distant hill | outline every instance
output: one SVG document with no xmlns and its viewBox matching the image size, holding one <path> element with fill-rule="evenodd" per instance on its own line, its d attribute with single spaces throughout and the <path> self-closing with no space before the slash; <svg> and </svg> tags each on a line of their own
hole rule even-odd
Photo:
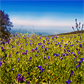
<svg viewBox="0 0 84 84">
<path fill-rule="evenodd" d="M 73 34 L 84 33 L 84 30 L 80 31 L 77 31 L 65 33 L 58 34 L 54 34 L 59 36 L 60 35 L 66 35 Z M 47 35 L 50 36 L 55 36 L 53 35 Z M 45 37 L 46 37 L 46 36 L 45 35 Z"/>
</svg>

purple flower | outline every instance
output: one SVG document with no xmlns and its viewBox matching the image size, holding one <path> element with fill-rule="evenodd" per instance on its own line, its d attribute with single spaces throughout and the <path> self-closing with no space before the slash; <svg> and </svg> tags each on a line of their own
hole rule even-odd
<svg viewBox="0 0 84 84">
<path fill-rule="evenodd" d="M 44 68 L 42 68 L 41 71 L 44 72 Z"/>
<path fill-rule="evenodd" d="M 32 57 L 30 57 L 29 60 L 32 60 Z"/>
<path fill-rule="evenodd" d="M 76 68 L 78 67 L 76 66 L 75 66 Z"/>
<path fill-rule="evenodd" d="M 37 56 L 37 54 L 34 55 Z"/>
<path fill-rule="evenodd" d="M 81 62 L 82 61 L 78 61 L 79 65 Z"/>
<path fill-rule="evenodd" d="M 73 54 L 73 52 L 70 53 Z"/>
<path fill-rule="evenodd" d="M 18 52 L 17 50 L 16 54 L 20 53 Z"/>
<path fill-rule="evenodd" d="M 22 82 L 26 81 L 25 80 L 23 75 L 21 79 L 20 77 L 20 81 Z"/>
<path fill-rule="evenodd" d="M 41 41 L 39 44 L 38 42 L 38 45 L 42 45 Z"/>
<path fill-rule="evenodd" d="M 27 84 L 29 84 L 30 83 L 27 79 Z"/>
<path fill-rule="evenodd" d="M 69 80 L 65 82 L 68 84 L 72 81 L 68 79 Z"/>
<path fill-rule="evenodd" d="M 47 51 L 47 48 L 45 48 L 45 51 Z"/>
<path fill-rule="evenodd" d="M 47 59 L 45 57 L 44 55 L 44 59 Z"/>
<path fill-rule="evenodd" d="M 79 54 L 79 51 L 76 52 Z"/>
<path fill-rule="evenodd" d="M 48 55 L 48 59 L 50 59 L 50 57 Z"/>
<path fill-rule="evenodd" d="M 74 73 L 71 69 L 71 74 L 75 74 Z"/>
<path fill-rule="evenodd" d="M 70 50 L 67 50 L 67 52 L 70 52 Z"/>
<path fill-rule="evenodd" d="M 9 54 L 9 59 L 11 56 L 11 54 Z"/>
<path fill-rule="evenodd" d="M 44 46 L 43 46 L 40 48 L 44 48 Z"/>
<path fill-rule="evenodd" d="M 50 44 L 50 42 L 49 42 L 46 44 Z"/>
<path fill-rule="evenodd" d="M 18 63 L 20 60 L 20 58 L 18 58 Z"/>
<path fill-rule="evenodd" d="M 83 61 L 84 61 L 84 58 L 79 58 Z"/>
<path fill-rule="evenodd" d="M 38 67 L 40 68 L 41 71 L 42 66 Z"/>
<path fill-rule="evenodd" d="M 35 49 L 32 49 L 32 51 L 35 51 Z"/>
<path fill-rule="evenodd" d="M 77 66 L 80 67 L 79 63 Z"/>
<path fill-rule="evenodd" d="M 27 73 L 30 74 L 30 72 Z"/>
<path fill-rule="evenodd" d="M 58 44 L 55 44 L 56 47 Z"/>
<path fill-rule="evenodd" d="M 2 48 L 1 46 L 1 50 L 4 50 L 3 46 Z"/>
<path fill-rule="evenodd" d="M 64 52 L 66 52 L 66 50 L 64 48 Z"/>
<path fill-rule="evenodd" d="M 0 60 L 0 67 L 2 63 Z"/>
<path fill-rule="evenodd" d="M 74 60 L 73 63 L 75 62 Z"/>
<path fill-rule="evenodd" d="M 21 78 L 21 74 L 18 74 L 17 79 L 19 82 Z"/>
<path fill-rule="evenodd" d="M 81 49 L 82 48 L 82 44 L 80 44 Z"/>
<path fill-rule="evenodd" d="M 37 50 L 37 47 L 34 49 Z"/>
<path fill-rule="evenodd" d="M 45 43 L 45 40 L 42 41 Z"/>
<path fill-rule="evenodd" d="M 37 50 L 37 53 L 39 53 L 39 50 Z"/>
</svg>

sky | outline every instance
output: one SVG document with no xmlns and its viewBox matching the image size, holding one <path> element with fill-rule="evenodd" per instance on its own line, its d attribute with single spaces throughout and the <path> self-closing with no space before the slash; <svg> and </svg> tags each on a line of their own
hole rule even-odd
<svg viewBox="0 0 84 84">
<path fill-rule="evenodd" d="M 1 0 L 0 3 L 0 9 L 3 10 L 4 10 L 4 12 L 8 14 L 11 22 L 13 23 L 15 29 L 16 28 L 32 28 L 34 27 L 36 29 L 49 29 L 66 30 L 72 30 L 72 26 L 76 27 L 75 26 L 75 19 L 77 19 L 79 24 L 79 22 L 84 23 L 84 1 L 82 0 Z"/>
</svg>

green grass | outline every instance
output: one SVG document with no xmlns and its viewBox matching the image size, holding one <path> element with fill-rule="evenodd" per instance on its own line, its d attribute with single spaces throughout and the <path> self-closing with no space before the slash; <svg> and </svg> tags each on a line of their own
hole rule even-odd
<svg viewBox="0 0 84 84">
<path fill-rule="evenodd" d="M 28 79 L 29 83 L 30 81 L 30 84 L 34 83 L 48 83 L 53 84 L 51 83 L 62 84 L 66 84 L 66 81 L 71 80 L 71 84 L 83 84 L 84 80 L 84 61 L 82 61 L 81 60 L 80 58 L 84 58 L 84 34 L 80 34 L 80 37 L 79 34 L 64 35 L 60 35 L 56 40 L 56 37 L 52 36 L 54 37 L 53 40 L 51 36 L 47 37 L 36 36 L 26 37 L 26 36 L 19 34 L 19 37 L 15 36 L 13 41 L 13 39 L 12 38 L 9 42 L 9 45 L 7 42 L 5 45 L 1 44 L 0 46 L 7 50 L 4 53 L 0 47 L 0 59 L 0 60 L 2 63 L 0 67 L 0 83 L 4 83 L 2 84 L 9 83 L 21 83 L 21 81 L 16 80 L 18 74 L 21 74 L 21 77 L 24 76 L 24 79 L 23 84 L 26 84 Z M 80 67 L 74 67 L 76 66 L 80 63 L 77 62 L 80 61 L 81 62 Z M 41 70 L 39 69 L 37 69 L 37 65 L 40 66 L 42 66 Z M 71 69 L 74 73 L 70 77 Z M 27 49 L 27 53 L 24 55 L 21 53 L 26 52 Z M 56 54 L 60 54 L 57 56 L 52 55 L 55 53 Z M 33 50 L 31 49 L 35 49 L 37 47 L 37 50 L 31 51 Z M 38 45 L 41 41 L 42 45 Z M 44 72 L 42 72 L 42 68 L 44 68 Z M 17 50 L 20 53 L 16 54 Z M 49 59 L 48 60 L 48 55 L 51 58 Z M 31 56 L 32 58 L 32 60 L 28 60 L 30 59 Z M 82 44 L 82 47 L 80 47 L 80 44 Z M 47 48 L 47 51 L 45 51 L 45 48 Z M 7 57 L 5 57 L 5 54 L 7 54 Z M 67 52 L 64 52 L 64 48 L 66 51 Z M 66 54 L 64 55 L 61 57 L 62 54 Z M 46 44 L 49 42 L 50 42 L 50 44 Z M 67 44 L 66 47 L 64 47 L 65 45 L 66 44 Z M 40 48 L 43 46 L 44 46 L 44 48 Z M 38 49 L 39 50 L 38 54 L 37 52 Z M 70 50 L 70 52 L 69 52 L 66 50 Z M 42 41 L 45 40 L 45 43 Z M 10 58 L 9 55 L 9 54 L 11 54 Z M 18 58 L 20 58 L 19 62 L 18 59 Z M 79 50 L 79 54 L 77 53 Z M 25 41 L 24 36 L 26 39 Z M 82 39 L 79 38 L 82 37 Z M 32 41 L 32 42 L 30 41 L 31 39 Z M 60 44 L 61 46 L 61 47 L 59 46 Z M 77 47 L 78 51 L 76 49 Z M 73 52 L 73 54 L 70 53 Z M 76 56 L 73 55 L 76 54 Z M 30 72 L 30 74 L 27 73 Z M 79 42 L 76 41 L 78 40 Z M 37 56 L 34 55 L 36 55 L 37 53 Z M 74 63 L 72 62 L 75 61 Z M 52 45 L 51 43 L 52 41 Z M 26 44 L 27 42 L 27 46 Z M 30 44 L 31 42 L 31 46 Z M 76 57 L 77 55 L 77 59 Z M 44 58 L 45 56 L 45 60 Z M 4 62 L 5 60 L 5 64 Z M 12 69 L 13 67 L 13 71 Z M 42 75 L 42 79 L 41 77 Z M 55 45 L 56 44 L 58 45 Z M 72 45 L 74 46 L 71 46 Z M 15 47 L 12 47 L 13 46 Z"/>
</svg>

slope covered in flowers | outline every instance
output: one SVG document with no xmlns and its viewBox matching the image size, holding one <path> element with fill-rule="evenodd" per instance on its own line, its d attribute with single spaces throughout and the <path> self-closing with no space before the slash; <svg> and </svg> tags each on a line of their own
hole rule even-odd
<svg viewBox="0 0 84 84">
<path fill-rule="evenodd" d="M 10 38 L 10 41 L 8 41 L 5 43 L 0 41 L 0 82 L 5 84 L 6 83 L 22 83 L 26 84 L 39 83 L 53 83 L 62 84 L 62 83 L 66 84 L 73 83 L 71 84 L 79 83 L 83 83 L 84 81 L 84 44 L 84 34 L 78 34 L 66 35 L 47 37 L 41 37 L 41 35 L 37 36 L 34 35 L 30 37 L 31 36 L 24 35 L 18 34 L 20 35 L 15 35 Z"/>
</svg>

